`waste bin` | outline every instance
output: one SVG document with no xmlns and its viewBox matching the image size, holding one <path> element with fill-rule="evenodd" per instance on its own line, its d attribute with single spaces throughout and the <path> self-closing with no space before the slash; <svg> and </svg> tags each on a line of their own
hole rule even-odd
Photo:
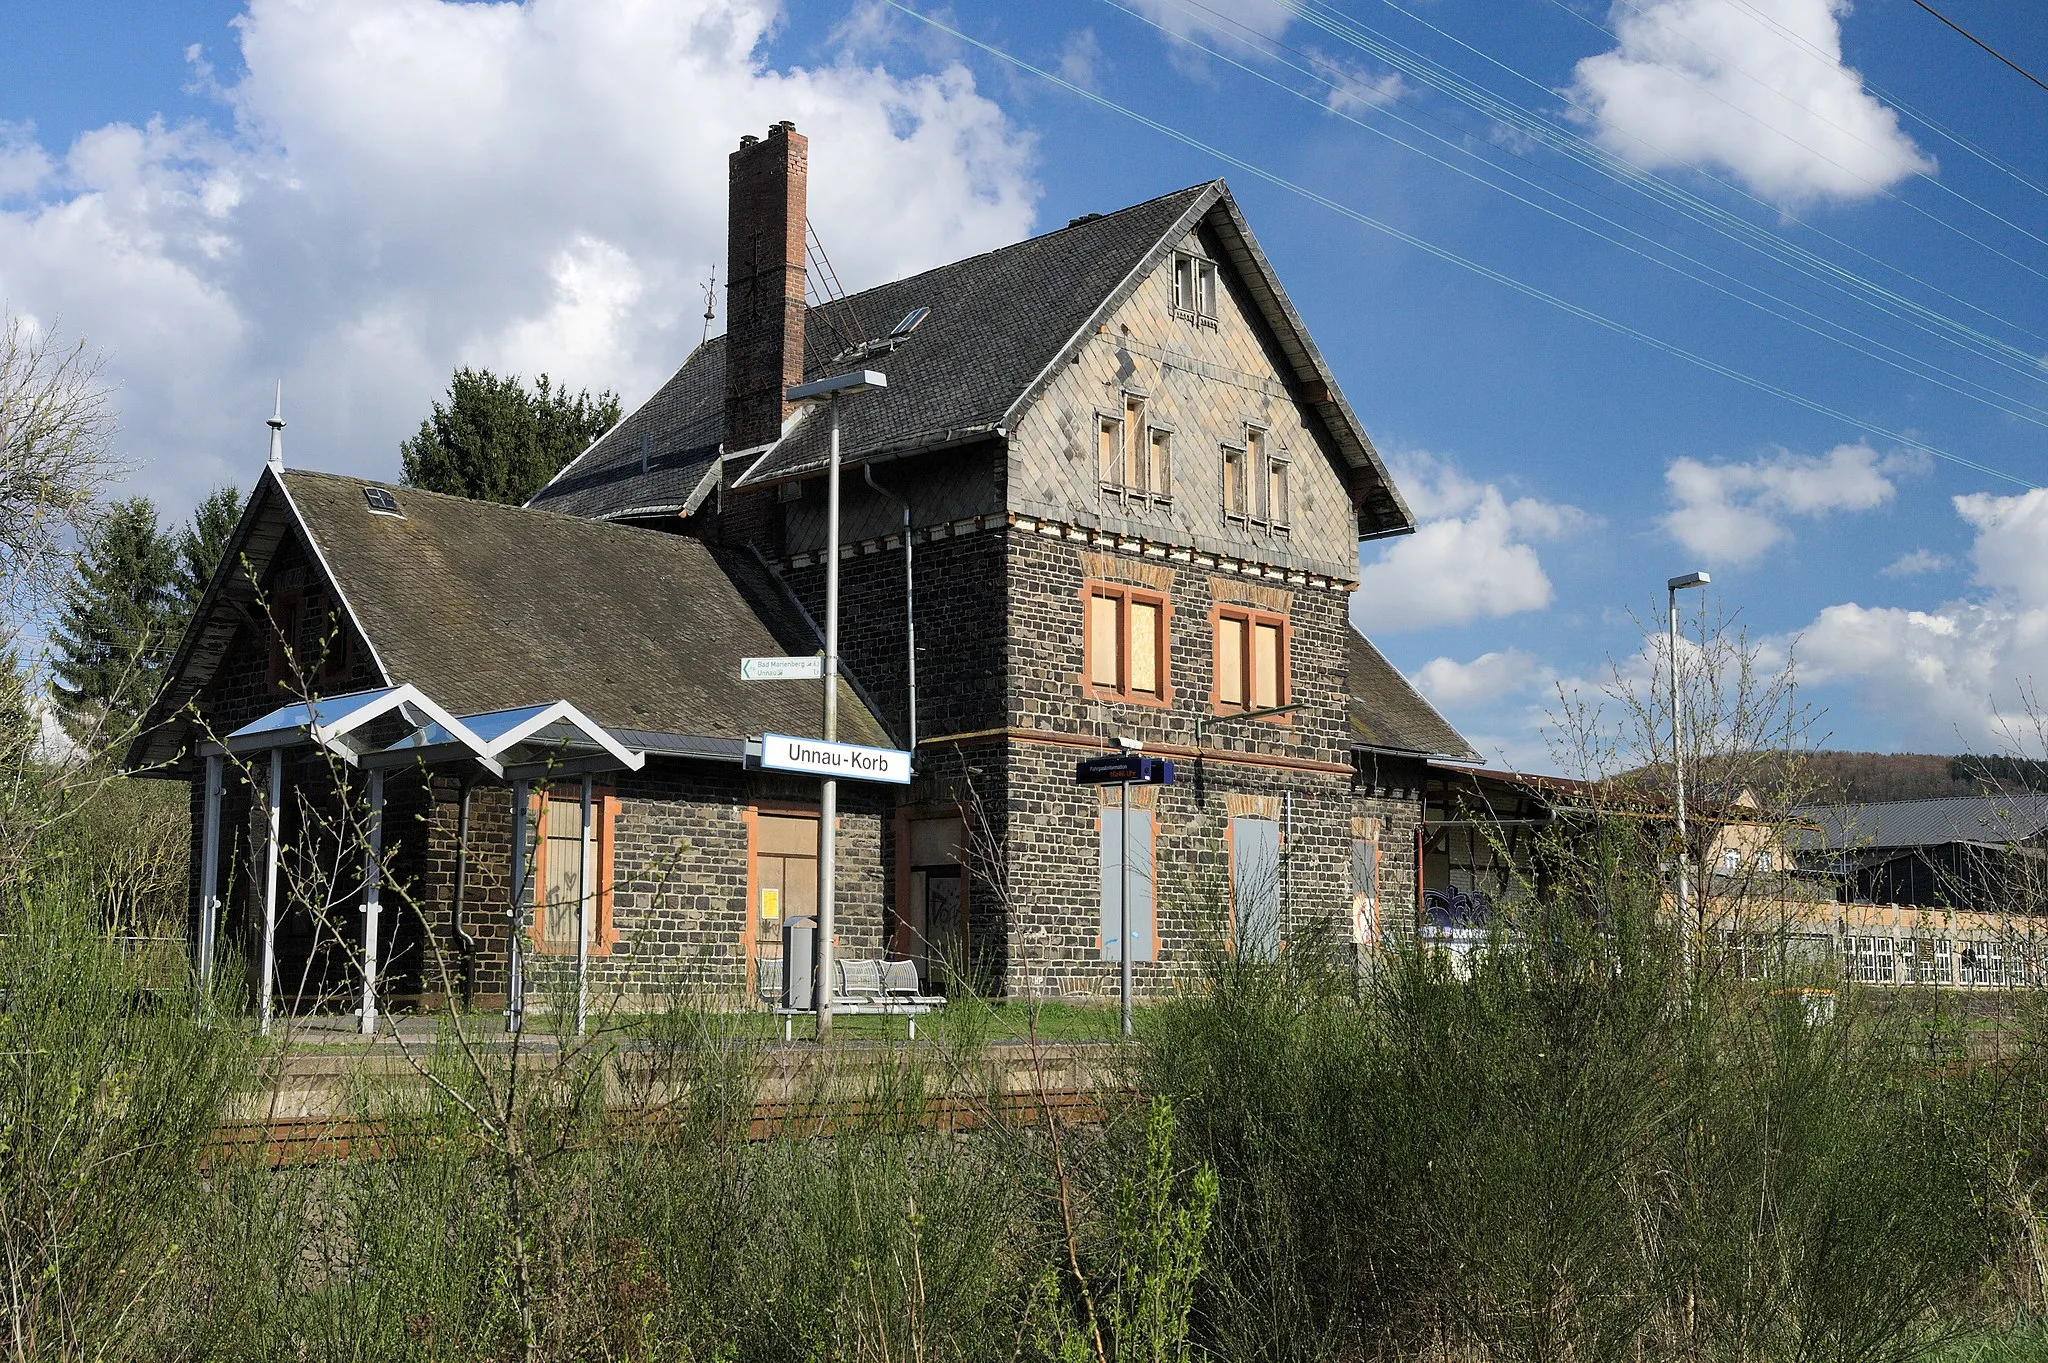
<svg viewBox="0 0 2048 1363">
<path fill-rule="evenodd" d="M 815 948 L 817 924 L 811 917 L 798 916 L 785 919 L 782 942 L 783 948 L 782 1007 L 807 1012 L 815 1007 L 814 988 L 816 968 Z"/>
</svg>

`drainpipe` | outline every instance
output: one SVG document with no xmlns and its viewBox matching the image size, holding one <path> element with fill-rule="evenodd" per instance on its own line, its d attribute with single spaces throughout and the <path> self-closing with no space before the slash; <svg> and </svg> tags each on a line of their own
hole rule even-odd
<svg viewBox="0 0 2048 1363">
<path fill-rule="evenodd" d="M 462 957 L 462 1002 L 466 1006 L 473 1002 L 477 948 L 477 941 L 464 927 L 464 910 L 472 791 L 477 779 L 474 775 L 464 776 L 460 789 L 457 841 L 457 858 L 451 915 L 453 931 Z"/>
<path fill-rule="evenodd" d="M 908 747 L 914 758 L 917 746 L 918 712 L 917 699 L 916 643 L 914 605 L 913 551 L 911 528 L 911 509 L 907 499 L 884 489 L 872 478 L 872 466 L 864 463 L 862 467 L 863 476 L 869 487 L 881 495 L 897 502 L 902 508 L 902 528 L 904 557 L 907 649 L 908 728 Z"/>
</svg>

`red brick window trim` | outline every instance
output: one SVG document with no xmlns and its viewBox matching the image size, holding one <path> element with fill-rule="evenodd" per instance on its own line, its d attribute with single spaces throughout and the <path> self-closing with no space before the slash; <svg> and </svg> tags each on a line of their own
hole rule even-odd
<svg viewBox="0 0 2048 1363">
<path fill-rule="evenodd" d="M 1161 706 L 1172 704 L 1170 657 L 1171 601 L 1164 594 L 1125 584 L 1090 580 L 1081 591 L 1084 651 L 1082 678 L 1084 693 L 1093 699 Z"/>
<path fill-rule="evenodd" d="M 1213 714 L 1224 715 L 1288 704 L 1291 700 L 1291 624 L 1285 615 L 1235 605 L 1218 604 L 1211 609 L 1214 666 L 1211 703 Z M 1286 722 L 1290 715 L 1264 717 L 1277 722 Z"/>
<path fill-rule="evenodd" d="M 576 951 L 576 914 L 581 893 L 581 783 L 577 782 L 542 788 L 533 794 L 534 849 L 532 951 L 537 955 L 574 955 Z M 612 789 L 592 787 L 592 857 L 595 885 L 592 893 L 589 955 L 607 956 L 618 939 L 613 912 L 613 848 L 619 802 Z"/>
</svg>

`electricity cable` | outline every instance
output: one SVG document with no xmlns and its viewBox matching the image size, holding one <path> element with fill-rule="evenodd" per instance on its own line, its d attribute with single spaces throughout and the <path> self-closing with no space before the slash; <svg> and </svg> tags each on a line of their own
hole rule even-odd
<svg viewBox="0 0 2048 1363">
<path fill-rule="evenodd" d="M 1604 173 L 1616 181 L 1690 215 L 1730 239 L 1744 241 L 1765 254 L 1775 254 L 1802 273 L 1826 278 L 1875 307 L 1902 309 L 1926 325 L 2008 356 L 2016 372 L 2026 372 L 2038 365 L 2037 353 L 2007 343 L 1853 272 L 1808 249 L 1778 238 L 1744 219 L 1625 160 L 1520 105 L 1493 94 L 1420 53 L 1355 22 L 1341 12 L 1311 2 L 1294 12 L 1324 31 L 1523 134 L 1540 145 Z M 2042 339 L 2025 329 L 1824 231 L 1798 215 L 1766 201 L 1700 165 L 1688 162 L 1621 128 L 1622 134 L 1763 209 L 1796 223 L 1825 240 L 2033 339 Z M 1382 0 L 1390 8 L 1546 95 L 1554 93 L 1540 82 L 1389 0 Z M 1590 119 L 1598 119 L 1590 110 L 1574 105 Z"/>
<path fill-rule="evenodd" d="M 2044 91 L 2048 91 L 2048 84 L 1935 8 L 1925 0 L 1913 0 L 1914 4 L 1987 53 Z"/>
<path fill-rule="evenodd" d="M 1722 294 L 1882 364 L 2032 424 L 2048 426 L 2048 409 L 2031 404 L 1891 345 L 1784 298 L 1561 195 L 1508 168 L 1484 160 L 1471 151 L 1383 107 L 1379 112 L 1473 160 L 1647 245 L 1649 249 L 1625 241 L 1370 124 L 1217 49 L 1201 43 L 1118 0 L 1104 2 L 1171 38 L 1450 170 L 1505 195 L 1537 211 Z M 1275 61 L 1336 91 L 1342 82 L 1312 72 L 1280 56 Z M 1720 276 L 1729 286 L 1704 277 L 1695 270 Z M 1307 56 L 1276 41 L 1278 50 Z M 2039 377 L 2038 365 L 2029 365 L 2030 377 Z M 1675 257 L 1682 265 L 1655 252 Z"/>
<path fill-rule="evenodd" d="M 883 0 L 890 7 L 985 54 L 1054 85 L 1211 158 L 1444 261 L 1611 332 L 1637 341 L 1658 351 L 1830 419 L 1978 473 L 2030 490 L 2034 485 L 2021 477 L 1868 421 L 1675 344 L 1636 327 L 1577 304 L 1363 212 L 1246 159 L 1237 156 L 987 43 L 897 0 Z"/>
</svg>

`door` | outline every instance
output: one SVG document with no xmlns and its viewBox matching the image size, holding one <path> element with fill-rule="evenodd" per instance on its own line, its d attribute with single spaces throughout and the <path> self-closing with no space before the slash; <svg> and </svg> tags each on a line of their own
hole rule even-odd
<svg viewBox="0 0 2048 1363">
<path fill-rule="evenodd" d="M 921 988 L 932 993 L 946 993 L 966 974 L 968 945 L 961 821 L 955 816 L 911 820 L 909 827 L 909 893 L 904 916 L 905 952 L 917 965 Z"/>
<path fill-rule="evenodd" d="M 781 961 L 782 933 L 787 918 L 817 916 L 818 840 L 819 820 L 813 815 L 760 813 L 755 819 L 755 893 L 750 915 L 754 950 L 758 962 Z"/>
</svg>

